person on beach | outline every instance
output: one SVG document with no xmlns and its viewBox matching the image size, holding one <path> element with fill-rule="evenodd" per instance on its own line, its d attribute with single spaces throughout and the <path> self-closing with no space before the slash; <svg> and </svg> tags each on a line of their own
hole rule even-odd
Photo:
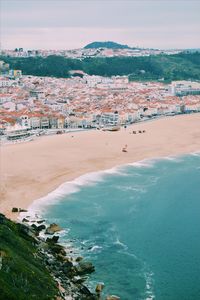
<svg viewBox="0 0 200 300">
<path fill-rule="evenodd" d="M 122 152 L 127 152 L 127 144 L 122 148 Z"/>
</svg>

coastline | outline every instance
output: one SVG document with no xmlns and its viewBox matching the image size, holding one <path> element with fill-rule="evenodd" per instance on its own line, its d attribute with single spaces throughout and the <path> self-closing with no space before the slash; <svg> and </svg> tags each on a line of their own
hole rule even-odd
<svg viewBox="0 0 200 300">
<path fill-rule="evenodd" d="M 63 184 L 50 194 L 41 199 L 34 201 L 28 212 L 28 219 L 31 220 L 36 216 L 42 219 L 48 220 L 47 225 L 55 220 L 58 224 L 62 225 L 63 219 L 62 209 L 58 215 L 57 207 L 63 207 L 63 212 L 66 211 L 66 217 L 70 219 L 77 220 L 77 213 L 73 214 L 72 211 L 65 209 L 71 206 L 70 202 L 75 202 L 73 201 L 67 201 L 68 196 L 76 202 L 79 197 L 79 203 L 75 204 L 80 215 L 84 218 L 80 213 L 83 212 L 81 207 L 83 199 L 84 210 L 86 209 L 87 205 L 84 198 L 84 191 L 82 196 L 75 195 L 71 197 L 69 194 L 79 192 L 76 188 L 80 189 L 80 193 L 82 193 L 81 189 L 93 190 L 93 185 L 104 184 L 100 181 L 110 181 L 110 177 L 114 179 L 116 174 L 116 178 L 125 176 L 124 180 L 126 181 L 126 177 L 129 173 L 129 170 L 135 170 L 137 174 L 146 170 L 144 173 L 148 173 L 155 169 L 156 165 L 164 162 L 176 168 L 176 165 L 182 164 L 185 159 L 194 157 L 200 157 L 200 151 L 195 151 L 197 152 L 174 156 L 161 157 L 120 165 L 110 169 L 93 173 L 85 174 L 69 182 Z M 77 231 L 75 235 L 76 237 L 73 241 L 73 235 L 68 236 L 70 229 L 74 230 L 73 225 L 69 222 L 67 227 L 63 227 L 67 232 L 66 237 L 65 235 L 66 241 L 70 244 L 64 243 L 60 245 L 67 246 L 67 249 L 73 250 L 74 254 L 70 253 L 71 258 L 75 253 L 74 257 L 81 256 L 88 259 L 93 263 L 97 270 L 99 269 L 99 265 L 92 260 L 92 256 L 90 256 L 96 247 L 105 249 L 108 245 L 102 245 L 97 242 L 94 243 L 94 239 L 89 234 L 85 240 L 81 234 L 77 236 Z M 146 289 L 147 292 L 152 295 L 152 300 L 154 297 L 154 288 L 151 289 L 151 274 L 147 271 L 145 279 L 147 288 Z M 129 249 L 125 241 L 119 237 L 113 244 L 126 249 Z M 94 290 L 95 286 L 98 282 L 89 277 L 89 282 L 87 282 L 87 286 L 92 291 Z M 105 282 L 105 288 L 109 287 L 109 281 L 100 279 L 100 282 Z M 94 216 L 98 216 L 97 212 L 94 207 Z M 51 204 L 55 205 L 55 211 L 51 208 Z M 90 220 L 91 227 L 94 222 Z M 161 171 L 160 175 L 162 178 L 163 171 Z M 121 294 L 115 291 L 116 295 L 120 295 Z M 49 207 L 51 213 L 47 212 Z M 78 247 L 75 246 L 78 240 Z M 98 201 L 100 205 L 101 208 L 101 201 Z M 119 233 L 118 231 L 118 236 L 122 236 Z M 95 197 L 95 201 L 97 204 L 97 200 Z M 82 241 L 86 242 L 86 246 Z M 26 214 L 23 215 L 26 219 Z M 136 255 L 131 252 L 131 255 Z M 102 207 L 104 205 L 102 200 Z M 90 239 L 89 245 L 87 243 Z M 150 178 L 153 176 L 149 176 L 149 180 Z M 90 216 L 88 213 L 88 219 Z M 84 226 L 86 226 L 83 221 Z M 144 181 L 143 183 L 145 187 Z M 111 186 L 113 186 L 112 182 Z"/>
<path fill-rule="evenodd" d="M 1 147 L 1 194 L 0 211 L 10 218 L 16 220 L 18 215 L 11 212 L 12 207 L 20 207 L 26 210 L 34 200 L 41 198 L 50 193 L 65 183 L 75 179 L 86 173 L 96 172 L 110 169 L 114 167 L 147 159 L 172 155 L 179 155 L 194 152 L 200 150 L 200 114 L 184 115 L 168 118 L 163 118 L 150 122 L 137 123 L 129 127 L 118 132 L 89 131 L 57 136 L 44 137 L 29 143 L 10 145 Z M 145 133 L 139 134 L 132 134 L 132 130 L 145 130 Z M 128 152 L 124 154 L 121 150 L 126 143 L 128 146 Z"/>
<path fill-rule="evenodd" d="M 66 196 L 80 191 L 82 187 L 87 186 L 91 186 L 95 185 L 99 182 L 104 181 L 104 177 L 111 175 L 124 175 L 124 168 L 131 166 L 137 168 L 141 168 L 145 167 L 148 168 L 153 166 L 157 162 L 161 160 L 178 161 L 182 157 L 186 155 L 195 155 L 200 156 L 200 150 L 195 152 L 176 155 L 172 155 L 159 157 L 154 157 L 133 162 L 118 165 L 104 170 L 100 170 L 93 172 L 89 172 L 79 176 L 69 181 L 67 181 L 61 184 L 54 190 L 50 192 L 46 195 L 35 200 L 29 205 L 28 210 L 24 212 L 20 212 L 18 216 L 18 221 L 22 222 L 24 218 L 30 217 L 34 220 L 41 219 L 45 218 L 45 212 L 47 207 L 47 210 L 49 206 L 65 199 Z"/>
</svg>

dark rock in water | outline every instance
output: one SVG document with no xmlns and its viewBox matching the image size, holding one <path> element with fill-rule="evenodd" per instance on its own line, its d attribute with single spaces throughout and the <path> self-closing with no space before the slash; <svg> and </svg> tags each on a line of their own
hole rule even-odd
<svg viewBox="0 0 200 300">
<path fill-rule="evenodd" d="M 28 210 L 24 209 L 19 208 L 19 212 L 28 212 L 26 211 Z"/>
<path fill-rule="evenodd" d="M 110 295 L 106 297 L 106 300 L 120 300 L 120 297 L 119 297 L 115 295 Z"/>
<path fill-rule="evenodd" d="M 25 218 L 24 219 L 23 217 L 22 222 L 29 222 L 29 220 Z"/>
<path fill-rule="evenodd" d="M 18 208 L 14 207 L 12 208 L 12 212 L 18 212 L 19 211 Z"/>
<path fill-rule="evenodd" d="M 53 236 L 52 239 L 53 242 L 56 243 L 58 242 L 59 238 L 59 236 Z"/>
<path fill-rule="evenodd" d="M 83 260 L 83 257 L 80 256 L 76 258 L 76 262 L 79 262 Z"/>
<path fill-rule="evenodd" d="M 89 274 L 95 271 L 95 269 L 91 262 L 85 262 L 81 261 L 76 267 L 76 273 L 79 275 Z"/>
<path fill-rule="evenodd" d="M 34 224 L 32 224 L 31 227 L 35 230 L 37 230 L 37 226 Z"/>
<path fill-rule="evenodd" d="M 99 294 L 103 291 L 104 285 L 105 284 L 100 283 L 98 284 L 97 285 L 95 290 L 97 294 Z"/>
<path fill-rule="evenodd" d="M 59 239 L 59 236 L 54 236 L 51 238 L 47 238 L 46 241 L 48 243 L 57 243 Z M 42 225 L 41 224 L 41 226 L 42 226 Z"/>
<path fill-rule="evenodd" d="M 45 225 L 36 226 L 38 225 L 32 224 L 31 227 L 37 232 L 39 232 L 47 228 L 46 227 Z"/>
<path fill-rule="evenodd" d="M 53 235 L 53 234 L 62 230 L 59 225 L 58 225 L 54 223 L 52 224 L 50 224 L 49 228 L 48 226 L 45 232 L 45 234 L 48 234 Z"/>
<path fill-rule="evenodd" d="M 86 280 L 86 278 L 78 276 L 76 276 L 72 279 L 73 283 L 78 284 L 83 284 Z"/>
<path fill-rule="evenodd" d="M 40 220 L 36 222 L 39 224 L 41 224 L 45 222 L 45 220 Z"/>
<path fill-rule="evenodd" d="M 41 225 L 37 227 L 37 231 L 41 231 L 47 228 L 46 227 L 45 225 Z"/>
<path fill-rule="evenodd" d="M 80 290 L 81 294 L 82 294 L 82 298 L 81 299 L 91 300 L 95 300 L 98 298 L 93 294 L 91 293 L 89 289 L 85 286 L 83 285 Z"/>
</svg>

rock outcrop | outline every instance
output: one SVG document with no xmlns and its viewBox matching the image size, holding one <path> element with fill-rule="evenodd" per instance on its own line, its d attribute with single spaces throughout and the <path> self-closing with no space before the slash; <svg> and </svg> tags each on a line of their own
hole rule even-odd
<svg viewBox="0 0 200 300">
<path fill-rule="evenodd" d="M 53 234 L 62 230 L 60 226 L 54 223 L 52 224 L 49 225 L 51 226 L 48 226 L 45 232 L 45 234 L 53 235 Z"/>
<path fill-rule="evenodd" d="M 22 223 L 15 223 L 7 219 L 4 215 L 0 214 L 0 268 L 1 274 L 0 299 L 11 299 L 15 300 L 22 299 L 26 299 L 28 290 L 29 300 L 37 299 L 82 300 L 103 300 L 101 294 L 105 284 L 99 283 L 96 287 L 95 292 L 91 292 L 89 288 L 84 284 L 89 274 L 95 271 L 95 268 L 91 262 L 86 261 L 80 256 L 76 258 L 69 257 L 66 252 L 66 248 L 58 244 L 59 236 L 53 234 L 61 230 L 59 226 L 53 223 L 47 229 L 43 222 L 36 221 L 32 222 L 27 220 Z M 41 231 L 54 236 L 47 237 L 46 240 L 39 235 Z M 120 298 L 113 295 L 106 298 L 108 300 L 119 300 Z M 17 268 L 18 276 L 14 273 Z M 26 278 L 25 285 L 23 278 Z M 13 281 L 15 285 L 13 289 Z M 37 282 L 40 282 L 39 286 Z"/>
<path fill-rule="evenodd" d="M 78 275 L 82 275 L 89 274 L 95 271 L 95 268 L 91 262 L 89 262 L 81 261 L 76 267 L 76 272 Z"/>
</svg>

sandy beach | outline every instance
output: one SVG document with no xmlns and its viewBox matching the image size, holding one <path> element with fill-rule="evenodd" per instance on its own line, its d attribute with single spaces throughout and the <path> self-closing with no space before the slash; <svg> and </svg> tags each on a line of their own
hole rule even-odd
<svg viewBox="0 0 200 300">
<path fill-rule="evenodd" d="M 27 208 L 34 200 L 44 196 L 55 189 L 61 184 L 89 172 L 107 169 L 118 165 L 137 161 L 150 158 L 190 153 L 200 150 L 200 114 L 195 114 L 191 115 L 182 115 L 174 117 L 169 117 L 149 122 L 138 123 L 117 132 L 108 132 L 96 130 L 42 137 L 30 142 L 4 146 L 1 147 L 1 190 L 0 211 L 12 219 L 16 219 L 17 215 L 11 212 L 12 207 L 16 207 Z M 132 134 L 132 130 L 145 130 L 145 133 Z M 127 152 L 122 152 L 122 148 L 127 144 Z"/>
</svg>

